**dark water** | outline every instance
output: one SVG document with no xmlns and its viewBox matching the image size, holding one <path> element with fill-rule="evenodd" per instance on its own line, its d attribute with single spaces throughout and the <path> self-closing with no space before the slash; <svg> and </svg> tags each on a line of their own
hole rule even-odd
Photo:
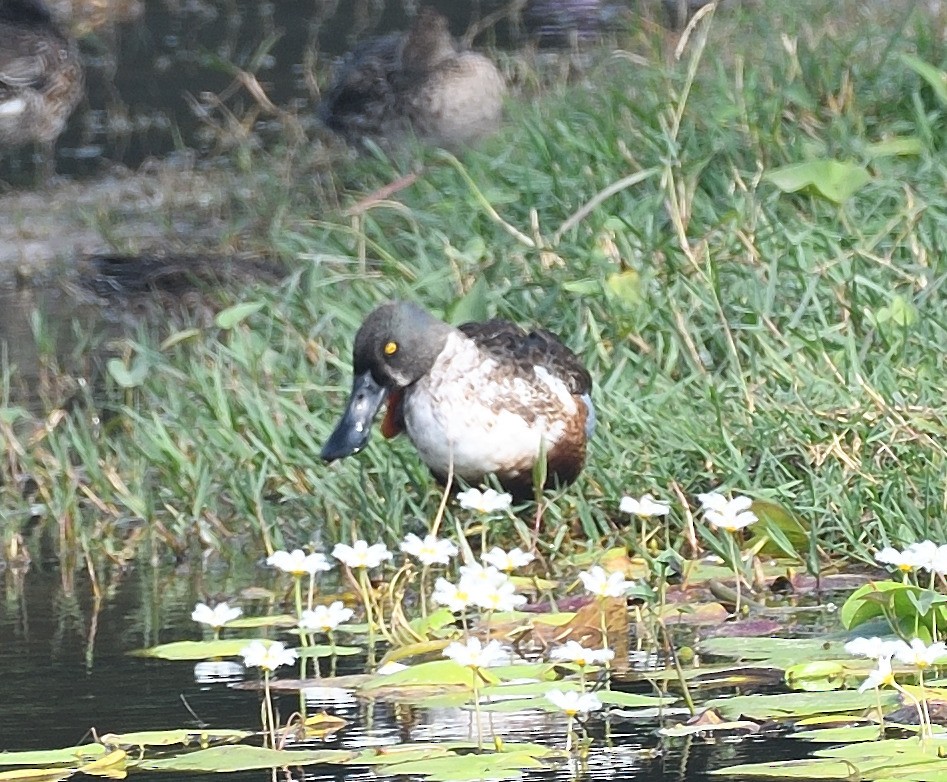
<svg viewBox="0 0 947 782">
<path fill-rule="evenodd" d="M 154 661 L 126 655 L 127 651 L 160 642 L 201 637 L 189 615 L 195 596 L 200 597 L 200 574 L 130 570 L 105 587 L 103 600 L 96 604 L 87 583 L 65 584 L 58 570 L 33 567 L 25 575 L 8 569 L 3 573 L 4 593 L 0 616 L 0 750 L 52 749 L 81 743 L 94 729 L 97 733 L 180 728 L 234 728 L 252 730 L 259 726 L 259 698 L 257 691 L 195 681 L 194 663 Z M 701 782 L 714 767 L 769 758 L 805 756 L 805 744 L 771 738 L 719 743 L 661 739 L 653 733 L 658 724 L 614 715 L 593 720 L 589 731 L 594 740 L 588 771 L 588 779 L 683 780 Z M 335 690 L 310 700 L 310 711 L 322 708 L 349 721 L 349 725 L 324 741 L 309 742 L 309 748 L 349 748 L 470 738 L 470 713 L 454 709 L 431 709 L 356 699 L 351 693 Z M 495 714 L 494 728 L 506 741 L 524 740 L 563 746 L 565 722 L 550 715 Z M 305 778 L 365 778 L 365 768 L 309 767 Z M 297 694 L 283 694 L 276 703 L 284 718 L 298 708 Z M 573 778 L 568 768 L 562 767 L 553 771 L 531 774 L 526 779 Z M 265 780 L 269 772 L 249 772 L 227 778 Z M 135 773 L 136 780 L 161 776 Z M 244 679 L 257 681 L 252 671 Z"/>
</svg>

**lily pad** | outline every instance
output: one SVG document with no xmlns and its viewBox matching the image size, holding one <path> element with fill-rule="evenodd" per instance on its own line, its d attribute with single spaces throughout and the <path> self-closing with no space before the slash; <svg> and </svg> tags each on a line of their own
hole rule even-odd
<svg viewBox="0 0 947 782">
<path fill-rule="evenodd" d="M 152 770 L 186 772 L 192 773 L 203 772 L 226 773 L 255 769 L 286 767 L 324 763 L 340 763 L 352 757 L 353 753 L 341 750 L 291 751 L 241 745 L 216 747 L 159 759 L 146 759 L 137 764 L 138 768 Z"/>
<path fill-rule="evenodd" d="M 497 780 L 519 778 L 524 770 L 542 768 L 543 764 L 532 754 L 527 752 L 505 752 L 495 753 L 452 755 L 396 764 L 379 769 L 379 774 L 420 775 L 442 782 L 463 782 L 486 779 Z"/>
<path fill-rule="evenodd" d="M 197 730 L 173 729 L 169 730 L 139 731 L 120 734 L 105 734 L 100 737 L 101 742 L 107 746 L 130 747 L 165 746 L 199 744 L 203 746 L 215 742 L 223 742 L 234 743 L 254 735 L 250 732 L 239 730 Z"/>
<path fill-rule="evenodd" d="M 52 750 L 42 750 L 11 752 L 0 752 L 0 766 L 54 766 L 58 765 L 75 766 L 100 758 L 108 754 L 108 749 L 101 744 L 96 743 Z"/>
<path fill-rule="evenodd" d="M 718 709 L 726 718 L 733 719 L 744 717 L 758 720 L 775 719 L 785 719 L 823 713 L 856 712 L 875 706 L 879 697 L 883 706 L 897 704 L 897 695 L 893 692 L 848 692 L 787 693 L 772 695 L 748 695 L 713 699 L 705 705 Z"/>
<path fill-rule="evenodd" d="M 151 657 L 169 660 L 198 660 L 225 657 L 239 656 L 250 643 L 252 639 L 223 639 L 212 641 L 181 641 L 164 644 L 144 649 L 137 650 L 131 653 L 136 656 Z M 261 639 L 264 644 L 271 644 L 270 640 Z"/>
</svg>

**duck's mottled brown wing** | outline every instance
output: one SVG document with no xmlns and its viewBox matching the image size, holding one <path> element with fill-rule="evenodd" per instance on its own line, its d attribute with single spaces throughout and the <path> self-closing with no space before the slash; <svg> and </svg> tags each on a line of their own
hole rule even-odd
<svg viewBox="0 0 947 782">
<path fill-rule="evenodd" d="M 508 321 L 494 319 L 488 321 L 465 323 L 458 329 L 475 342 L 480 348 L 494 357 L 503 365 L 515 367 L 524 378 L 530 379 L 534 378 L 534 367 L 540 366 L 565 383 L 573 395 L 590 394 L 592 386 L 591 376 L 579 359 L 557 336 L 544 329 L 526 330 Z"/>
</svg>

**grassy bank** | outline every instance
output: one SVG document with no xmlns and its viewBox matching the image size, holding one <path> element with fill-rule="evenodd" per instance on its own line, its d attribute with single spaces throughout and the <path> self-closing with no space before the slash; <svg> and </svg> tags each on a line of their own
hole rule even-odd
<svg viewBox="0 0 947 782">
<path fill-rule="evenodd" d="M 248 291 L 243 300 L 260 305 L 218 328 L 156 329 L 128 340 L 120 355 L 130 376 L 108 375 L 107 415 L 95 416 L 82 404 L 37 426 L 22 418 L 4 428 L 6 449 L 2 531 L 7 543 L 24 529 L 30 503 L 40 504 L 32 529 L 47 530 L 59 556 L 76 550 L 128 559 L 144 549 L 159 557 L 211 547 L 282 545 L 416 531 L 434 518 L 439 493 L 407 442 L 374 440 L 365 453 L 327 468 L 316 458 L 348 391 L 351 337 L 366 312 L 389 297 L 412 298 L 456 320 L 493 314 L 555 330 L 586 359 L 595 379 L 599 426 L 583 478 L 549 505 L 546 527 L 578 541 L 613 536 L 621 494 L 649 491 L 677 502 L 670 521 L 670 543 L 687 518 L 679 501 L 721 485 L 793 508 L 824 549 L 861 558 L 888 541 L 945 540 L 945 365 L 947 346 L 943 302 L 947 237 L 947 106 L 901 55 L 911 54 L 942 69 L 947 65 L 942 18 L 916 4 L 810 3 L 773 4 L 704 17 L 674 57 L 677 40 L 650 26 L 628 32 L 618 48 L 598 51 L 573 83 L 524 92 L 510 103 L 508 128 L 481 148 L 457 158 L 427 150 L 417 181 L 384 200 L 343 211 L 419 165 L 406 154 L 363 158 L 324 172 L 304 147 L 244 160 L 254 186 L 233 191 L 230 219 L 242 243 L 282 257 L 295 271 L 279 289 Z M 817 158 L 857 164 L 870 176 L 850 197 L 834 200 L 810 192 L 785 193 L 766 177 L 776 169 Z M 526 56 L 510 58 L 510 71 L 530 73 Z M 23 497 L 23 475 L 35 478 L 35 491 Z"/>
</svg>

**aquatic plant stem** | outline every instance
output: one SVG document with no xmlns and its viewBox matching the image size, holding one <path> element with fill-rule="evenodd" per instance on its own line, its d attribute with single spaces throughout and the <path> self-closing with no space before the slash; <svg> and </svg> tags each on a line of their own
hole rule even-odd
<svg viewBox="0 0 947 782">
<path fill-rule="evenodd" d="M 575 717 L 575 715 L 571 713 L 567 715 L 567 733 L 566 752 L 571 752 L 574 729 L 573 728 Z"/>
<path fill-rule="evenodd" d="M 427 619 L 428 613 L 428 591 L 427 584 L 430 568 L 429 564 L 422 564 L 420 579 L 420 600 L 421 614 L 423 619 Z"/>
<path fill-rule="evenodd" d="M 368 629 L 368 639 L 369 653 L 373 654 L 375 642 L 375 625 L 374 614 L 370 591 L 370 584 L 368 580 L 367 570 L 359 567 L 358 572 L 357 582 L 365 610 Z"/>
<path fill-rule="evenodd" d="M 264 732 L 268 732 L 271 749 L 276 749 L 276 738 L 275 715 L 272 702 L 270 687 L 270 672 L 264 668 Z"/>
<path fill-rule="evenodd" d="M 731 562 L 734 572 L 736 584 L 735 583 L 736 596 L 734 612 L 734 616 L 739 617 L 741 608 L 741 599 L 742 577 L 741 569 L 739 566 L 742 562 L 737 546 L 734 532 L 728 532 L 731 550 Z"/>
<path fill-rule="evenodd" d="M 294 575 L 294 598 L 297 623 L 301 618 L 303 610 L 301 576 L 297 575 Z"/>
<path fill-rule="evenodd" d="M 483 752 L 483 743 L 481 717 L 481 711 L 479 687 L 479 670 L 477 666 L 471 666 L 472 676 L 472 686 L 474 695 L 475 715 L 477 736 L 478 750 Z"/>
</svg>

